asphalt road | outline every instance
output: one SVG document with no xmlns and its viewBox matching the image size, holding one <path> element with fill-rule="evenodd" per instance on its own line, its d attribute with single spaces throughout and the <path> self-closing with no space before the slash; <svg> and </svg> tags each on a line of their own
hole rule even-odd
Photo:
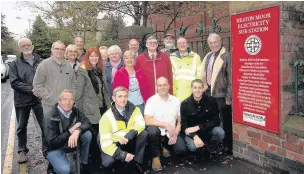
<svg viewBox="0 0 304 174">
<path fill-rule="evenodd" d="M 7 82 L 1 84 L 1 173 L 6 174 L 45 174 L 48 162 L 43 157 L 41 149 L 41 134 L 38 125 L 31 115 L 28 127 L 28 145 L 29 151 L 28 156 L 29 160 L 27 164 L 20 165 L 16 162 L 17 150 L 16 145 L 17 147 L 16 129 L 17 123 L 13 124 L 15 117 L 13 110 L 13 91 L 8 80 Z M 162 174 L 194 174 L 198 173 L 227 174 L 253 174 L 268 173 L 267 171 L 255 165 L 229 156 L 219 155 L 218 160 L 214 161 L 209 159 L 189 157 L 181 159 L 174 156 L 167 158 L 161 158 L 163 167 L 162 171 L 157 173 Z M 117 163 L 115 169 L 110 171 L 106 170 L 98 162 L 90 164 L 90 174 L 95 173 L 134 173 L 134 172 L 129 165 L 122 163 Z M 155 173 L 151 171 L 151 159 L 146 155 L 144 164 L 149 173 Z M 96 151 L 91 153 L 96 153 Z"/>
</svg>

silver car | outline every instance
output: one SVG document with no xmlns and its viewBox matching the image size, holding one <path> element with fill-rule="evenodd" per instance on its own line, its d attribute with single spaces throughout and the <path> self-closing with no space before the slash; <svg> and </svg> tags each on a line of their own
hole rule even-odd
<svg viewBox="0 0 304 174">
<path fill-rule="evenodd" d="M 7 55 L 6 57 L 8 58 L 5 60 L 5 64 L 8 64 L 9 66 L 9 64 L 17 59 L 17 56 L 15 55 Z"/>
<path fill-rule="evenodd" d="M 1 63 L 0 67 L 1 71 L 1 82 L 6 82 L 6 80 L 7 80 L 9 76 L 8 73 L 9 69 L 9 65 L 5 64 L 4 63 L 1 55 Z"/>
</svg>

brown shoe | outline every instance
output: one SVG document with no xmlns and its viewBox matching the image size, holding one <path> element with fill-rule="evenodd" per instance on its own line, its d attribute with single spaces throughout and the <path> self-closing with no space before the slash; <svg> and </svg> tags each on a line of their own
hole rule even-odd
<svg viewBox="0 0 304 174">
<path fill-rule="evenodd" d="M 23 151 L 19 153 L 17 158 L 17 162 L 20 164 L 27 162 L 28 159 L 26 155 L 26 152 Z"/>
<path fill-rule="evenodd" d="M 156 157 L 152 159 L 152 169 L 155 171 L 161 171 L 162 169 L 161 163 L 159 157 Z"/>
<path fill-rule="evenodd" d="M 163 147 L 162 148 L 162 155 L 165 157 L 170 157 L 171 155 L 169 150 Z"/>
</svg>

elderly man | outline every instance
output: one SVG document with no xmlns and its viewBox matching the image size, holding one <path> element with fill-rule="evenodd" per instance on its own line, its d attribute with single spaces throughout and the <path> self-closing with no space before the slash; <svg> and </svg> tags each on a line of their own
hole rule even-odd
<svg viewBox="0 0 304 174">
<path fill-rule="evenodd" d="M 185 100 L 181 104 L 181 110 L 180 108 L 181 116 L 181 128 L 182 132 L 185 136 L 185 140 L 187 148 L 192 152 L 196 151 L 199 148 L 205 146 L 210 154 L 215 157 L 219 143 L 224 139 L 225 133 L 220 126 L 219 110 L 216 102 L 214 98 L 203 94 L 203 83 L 201 79 L 196 79 L 191 82 L 191 86 L 192 94 Z"/>
<path fill-rule="evenodd" d="M 177 44 L 178 50 L 170 55 L 171 65 L 172 63 L 173 79 L 173 93 L 181 102 L 188 97 L 191 93 L 191 89 L 190 85 L 192 80 L 199 78 L 200 74 L 200 67 L 201 61 L 200 56 L 196 53 L 192 51 L 188 51 L 188 44 L 187 39 L 186 39 L 182 37 L 177 40 Z"/>
<path fill-rule="evenodd" d="M 74 39 L 74 44 L 77 46 L 78 50 L 78 55 L 81 55 L 78 57 L 78 61 L 81 62 L 82 62 L 83 59 L 86 52 L 86 50 L 84 48 L 84 42 L 82 37 L 80 36 L 76 36 Z"/>
<path fill-rule="evenodd" d="M 157 81 L 157 89 L 158 93 L 149 98 L 146 104 L 145 113 L 145 122 L 147 126 L 149 150 L 152 156 L 152 168 L 154 171 L 158 171 L 162 170 L 160 159 L 159 160 L 161 143 L 163 145 L 163 156 L 167 157 L 170 156 L 170 153 L 164 146 L 171 146 L 177 155 L 185 155 L 187 150 L 183 138 L 179 135 L 181 128 L 180 103 L 178 99 L 174 96 L 169 94 L 169 84 L 167 79 L 161 76 Z"/>
<path fill-rule="evenodd" d="M 163 40 L 165 48 L 164 47 L 161 51 L 169 55 L 176 51 L 175 44 L 175 39 L 173 35 L 168 33 L 167 33 L 164 38 L 164 42 Z"/>
<path fill-rule="evenodd" d="M 232 89 L 231 82 L 232 84 L 231 65 L 231 55 L 222 45 L 221 37 L 217 34 L 209 34 L 208 40 L 208 44 L 211 50 L 204 58 L 201 67 L 201 76 L 204 83 L 204 87 L 206 90 L 206 94 L 212 96 L 216 99 L 220 111 L 220 115 L 222 122 L 223 128 L 225 132 L 225 138 L 223 142 L 224 146 L 224 153 L 229 154 L 227 155 L 232 155 L 233 140 L 232 133 L 232 110 L 231 106 L 232 100 Z"/>
<path fill-rule="evenodd" d="M 131 39 L 129 42 L 129 50 L 131 50 L 137 57 L 139 54 L 139 42 L 135 39 Z"/>
<path fill-rule="evenodd" d="M 27 161 L 26 153 L 28 152 L 27 143 L 27 126 L 31 108 L 34 112 L 42 132 L 42 139 L 44 139 L 43 132 L 43 111 L 40 100 L 35 96 L 34 97 L 32 90 L 34 85 L 32 85 L 37 66 L 44 60 L 37 54 L 33 53 L 34 46 L 33 46 L 31 41 L 27 38 L 23 38 L 18 41 L 18 47 L 21 52 L 20 58 L 12 62 L 9 69 L 9 74 L 11 85 L 14 90 L 14 102 L 18 127 L 17 126 L 18 148 L 18 152 L 17 163 L 23 163 Z M 44 152 L 44 147 L 42 149 Z"/>
<path fill-rule="evenodd" d="M 43 111 L 44 115 L 47 115 L 50 111 L 55 103 L 57 102 L 57 98 L 63 89 L 70 89 L 76 91 L 76 79 L 74 71 L 70 65 L 64 58 L 66 47 L 61 41 L 57 41 L 52 44 L 51 53 L 52 51 L 52 56 L 41 63 L 38 67 L 33 82 L 33 91 L 36 96 L 42 99 L 42 103 Z"/>
<path fill-rule="evenodd" d="M 171 95 L 172 93 L 172 68 L 169 57 L 168 55 L 160 51 L 157 51 L 158 45 L 156 38 L 153 36 L 151 36 L 147 38 L 146 42 L 146 46 L 148 50 L 148 51 L 141 54 L 136 58 L 136 66 L 142 69 L 145 73 L 148 80 L 147 83 L 149 83 L 150 87 L 148 91 L 148 97 L 150 97 L 157 93 L 156 88 L 156 80 L 160 77 L 164 77 L 169 80 L 170 89 L 169 91 Z"/>
<path fill-rule="evenodd" d="M 45 120 L 45 136 L 48 143 L 47 152 L 47 158 L 53 167 L 54 171 L 59 174 L 68 174 L 72 171 L 69 163 L 65 155 L 67 153 L 74 151 L 79 144 L 81 148 L 80 150 L 81 162 L 80 160 L 82 173 L 88 173 L 87 168 L 89 153 L 89 149 L 92 137 L 91 131 L 87 131 L 91 125 L 89 119 L 85 117 L 84 113 L 75 107 L 73 107 L 75 98 L 74 97 L 73 91 L 64 89 L 60 94 L 58 101 L 53 107 L 51 111 Z"/>
<path fill-rule="evenodd" d="M 118 160 L 128 162 L 130 162 L 138 173 L 144 173 L 144 170 L 142 166 L 144 155 L 145 147 L 147 139 L 147 132 L 143 129 L 145 129 L 145 124 L 144 119 L 140 111 L 140 109 L 130 102 L 128 100 L 128 91 L 126 88 L 118 86 L 113 91 L 113 97 L 112 95 L 113 102 L 111 108 L 105 113 L 103 115 L 99 122 L 100 143 L 102 152 L 101 153 L 102 164 L 106 167 L 111 166 L 114 162 Z"/>
</svg>

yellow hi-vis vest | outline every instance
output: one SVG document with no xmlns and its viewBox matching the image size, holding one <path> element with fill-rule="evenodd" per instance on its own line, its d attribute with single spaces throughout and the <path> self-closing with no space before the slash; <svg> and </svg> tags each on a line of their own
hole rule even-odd
<svg viewBox="0 0 304 174">
<path fill-rule="evenodd" d="M 185 99 L 191 95 L 191 84 L 192 80 L 196 79 L 200 79 L 200 72 L 201 68 L 200 67 L 201 61 L 200 56 L 192 51 L 191 51 L 188 56 L 182 57 L 182 58 L 177 55 L 176 52 L 171 54 L 170 57 L 171 62 L 172 66 L 173 78 L 173 93 L 180 101 L 181 102 Z"/>
<path fill-rule="evenodd" d="M 100 143 L 102 151 L 110 156 L 114 156 L 113 155 L 118 147 L 117 147 L 115 143 L 117 142 L 126 135 L 129 131 L 133 129 L 137 131 L 139 135 L 145 128 L 145 124 L 144 119 L 138 107 L 135 107 L 135 109 L 131 115 L 126 128 L 126 124 L 124 121 L 116 120 L 112 111 L 111 108 L 106 111 L 103 115 L 99 122 Z"/>
</svg>

